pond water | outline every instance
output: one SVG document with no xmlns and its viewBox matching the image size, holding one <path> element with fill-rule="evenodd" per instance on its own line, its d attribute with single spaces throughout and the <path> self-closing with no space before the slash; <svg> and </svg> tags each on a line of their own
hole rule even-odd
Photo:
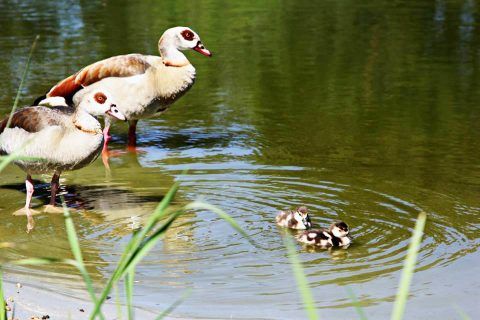
<svg viewBox="0 0 480 320">
<path fill-rule="evenodd" d="M 0 1 L 0 112 L 3 118 L 10 110 L 34 35 L 41 34 L 21 100 L 26 105 L 63 77 L 94 61 L 114 55 L 136 52 L 155 54 L 158 38 L 167 27 L 186 24 L 196 31 L 214 55 L 210 60 L 193 52 L 186 53 L 197 69 L 197 81 L 192 90 L 161 117 L 139 122 L 139 154 L 124 153 L 127 128 L 121 124 L 114 126 L 112 148 L 121 154 L 111 159 L 112 175 L 107 175 L 100 159 L 87 168 L 62 175 L 62 193 L 75 212 L 74 218 L 90 272 L 98 284 L 109 276 L 134 226 L 142 223 L 175 180 L 182 181 L 175 205 L 201 198 L 231 214 L 263 249 L 255 248 L 213 213 L 199 212 L 184 215 L 138 268 L 134 298 L 136 305 L 146 310 L 161 311 L 190 287 L 192 294 L 172 315 L 187 318 L 300 319 L 305 317 L 282 240 L 282 232 L 273 223 L 278 210 L 307 204 L 315 224 L 325 226 L 337 218 L 349 223 L 354 242 L 348 250 L 312 251 L 297 245 L 320 314 L 325 318 L 351 319 L 357 316 L 346 291 L 352 288 L 371 319 L 386 319 L 390 313 L 408 241 L 419 211 L 427 211 L 428 219 L 407 308 L 407 317 L 457 318 L 459 308 L 472 316 L 478 312 L 480 224 L 480 82 L 480 11 L 475 1 L 311 1 L 195 1 L 61 1 Z M 0 249 L 0 259 L 8 275 L 28 285 L 70 296 L 83 288 L 75 270 L 65 266 L 27 268 L 10 265 L 8 261 L 33 256 L 70 257 L 62 216 L 36 215 L 36 230 L 25 233 L 26 218 L 11 215 L 25 203 L 24 173 L 12 165 L 0 174 L 0 242 L 14 242 L 16 247 Z M 39 178 L 34 204 L 42 205 L 49 197 L 48 176 Z"/>
</svg>

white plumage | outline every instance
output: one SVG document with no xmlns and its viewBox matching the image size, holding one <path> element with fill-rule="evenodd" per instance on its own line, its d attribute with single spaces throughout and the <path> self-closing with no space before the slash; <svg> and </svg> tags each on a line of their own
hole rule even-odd
<svg viewBox="0 0 480 320">
<path fill-rule="evenodd" d="M 46 107 L 42 106 L 27 107 L 19 110 L 12 115 L 10 126 L 8 123 L 8 118 L 0 122 L 0 154 L 16 154 L 29 159 L 18 159 L 13 162 L 27 173 L 26 185 L 27 193 L 25 208 L 21 210 L 31 219 L 30 201 L 34 190 L 31 174 L 53 174 L 51 185 L 51 200 L 45 211 L 59 211 L 54 209 L 55 203 L 55 198 L 59 185 L 60 174 L 64 171 L 80 169 L 95 160 L 102 148 L 103 136 L 100 124 L 94 116 L 103 115 L 108 115 L 124 121 L 126 117 L 120 112 L 107 90 L 90 92 L 75 109 L 67 106 Z"/>
</svg>

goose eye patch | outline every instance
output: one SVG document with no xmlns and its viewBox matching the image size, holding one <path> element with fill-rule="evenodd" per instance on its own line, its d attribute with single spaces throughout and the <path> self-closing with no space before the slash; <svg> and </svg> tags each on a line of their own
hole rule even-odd
<svg viewBox="0 0 480 320">
<path fill-rule="evenodd" d="M 104 102 L 108 99 L 107 98 L 103 93 L 99 92 L 100 93 L 96 93 L 94 97 L 95 101 L 101 104 L 106 103 Z"/>
<path fill-rule="evenodd" d="M 193 32 L 189 30 L 185 29 L 187 30 L 182 31 L 181 34 L 185 40 L 189 41 L 193 40 L 194 36 Z"/>
</svg>

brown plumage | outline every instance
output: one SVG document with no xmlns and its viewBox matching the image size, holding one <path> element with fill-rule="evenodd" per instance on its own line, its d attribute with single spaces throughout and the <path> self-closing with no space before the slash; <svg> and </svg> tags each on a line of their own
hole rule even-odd
<svg viewBox="0 0 480 320">
<path fill-rule="evenodd" d="M 43 107 L 28 107 L 21 109 L 14 113 L 9 127 L 12 128 L 18 127 L 30 133 L 38 132 L 43 129 L 48 124 L 54 125 L 53 120 L 48 118 L 44 116 L 50 109 Z M 0 122 L 0 134 L 4 131 L 7 125 L 8 121 L 8 117 Z"/>
<path fill-rule="evenodd" d="M 59 96 L 64 97 L 67 101 L 71 101 L 75 93 L 84 87 L 108 77 L 128 77 L 144 73 L 150 65 L 141 54 L 130 54 L 126 55 L 116 56 L 99 61 L 82 68 L 81 70 L 56 84 L 47 94 L 46 97 L 50 97 Z"/>
</svg>

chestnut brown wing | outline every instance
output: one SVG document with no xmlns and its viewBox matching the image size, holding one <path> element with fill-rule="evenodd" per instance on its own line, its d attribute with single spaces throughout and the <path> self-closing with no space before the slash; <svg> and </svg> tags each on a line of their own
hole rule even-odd
<svg viewBox="0 0 480 320">
<path fill-rule="evenodd" d="M 146 59 L 146 57 L 140 54 L 131 54 L 127 55 L 116 56 L 99 61 L 85 67 L 76 73 L 61 81 L 49 90 L 46 97 L 60 96 L 64 97 L 67 101 L 71 101 L 73 95 L 84 87 L 108 77 L 127 77 L 145 73 L 150 66 Z"/>
</svg>

